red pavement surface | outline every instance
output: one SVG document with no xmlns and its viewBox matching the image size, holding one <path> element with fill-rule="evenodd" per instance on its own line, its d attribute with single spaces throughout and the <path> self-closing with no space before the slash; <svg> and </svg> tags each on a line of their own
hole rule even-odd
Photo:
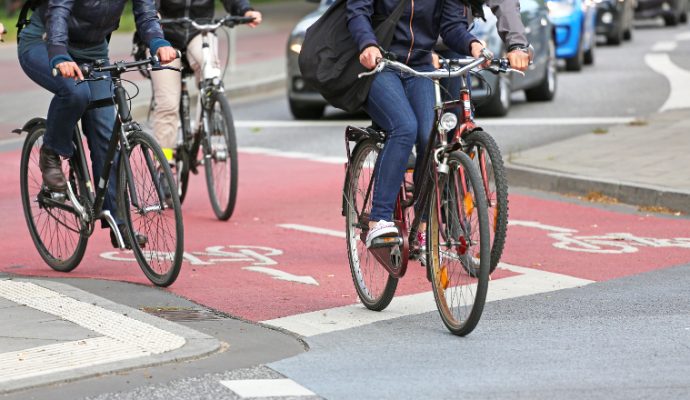
<svg viewBox="0 0 690 400">
<path fill-rule="evenodd" d="M 192 176 L 191 194 L 184 204 L 186 251 L 208 265 L 196 265 L 186 261 L 178 281 L 168 290 L 218 310 L 257 321 L 355 303 L 356 297 L 349 272 L 344 239 L 278 228 L 276 224 L 295 223 L 337 230 L 343 230 L 344 221 L 340 214 L 340 196 L 343 166 L 291 159 L 242 154 L 240 158 L 240 179 L 238 205 L 234 217 L 228 222 L 219 222 L 214 219 L 207 197 L 203 175 Z M 629 254 L 600 254 L 574 251 L 553 247 L 558 240 L 546 235 L 550 232 L 529 227 L 511 226 L 504 262 L 595 280 L 604 280 L 690 262 L 690 240 L 664 243 L 671 247 L 629 246 Z M 136 263 L 106 260 L 99 254 L 113 251 L 104 230 L 92 236 L 83 264 L 69 274 L 55 273 L 44 264 L 35 251 L 22 215 L 18 178 L 19 152 L 0 154 L 0 232 L 3 250 L 0 259 L 0 271 L 21 275 L 37 276 L 99 278 L 148 284 Z M 690 221 L 624 214 L 589 207 L 513 194 L 511 198 L 511 221 L 537 221 L 544 224 L 577 230 L 569 236 L 590 236 L 618 232 L 625 232 L 648 238 L 675 238 L 690 237 Z M 268 255 L 271 250 L 251 248 L 246 246 L 260 246 L 279 250 L 283 253 L 269 256 L 278 264 L 265 266 L 297 275 L 310 275 L 319 282 L 319 286 L 277 280 L 262 273 L 241 269 L 257 262 L 246 255 L 252 251 Z M 407 276 L 402 279 L 398 294 L 413 293 L 430 290 L 422 269 L 412 262 Z M 203 254 L 211 246 L 222 246 L 225 253 Z M 603 243 L 603 249 L 615 249 L 609 242 Z M 494 278 L 506 277 L 506 272 L 499 272 Z M 614 247 L 625 242 L 613 240 Z"/>
</svg>

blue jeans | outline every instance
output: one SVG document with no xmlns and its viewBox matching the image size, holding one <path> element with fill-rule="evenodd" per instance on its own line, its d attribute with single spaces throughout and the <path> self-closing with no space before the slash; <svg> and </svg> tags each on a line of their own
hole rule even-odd
<svg viewBox="0 0 690 400">
<path fill-rule="evenodd" d="M 97 182 L 101 173 L 115 121 L 115 108 L 112 106 L 86 110 L 90 102 L 112 96 L 112 82 L 108 80 L 84 83 L 77 85 L 73 79 L 52 76 L 46 44 L 42 42 L 29 44 L 28 47 L 19 45 L 19 57 L 20 65 L 29 78 L 42 87 L 54 94 L 48 110 L 46 131 L 44 137 L 44 145 L 64 157 L 71 157 L 74 151 L 73 140 L 74 128 L 80 119 L 89 147 L 94 180 Z M 108 190 L 105 197 L 104 208 L 112 213 L 118 223 L 122 223 L 116 212 L 116 168 L 112 168 Z M 74 60 L 79 63 L 85 60 Z"/>
<path fill-rule="evenodd" d="M 415 145 L 418 156 L 416 167 L 420 166 L 433 123 L 435 98 L 433 82 L 429 79 L 407 75 L 390 69 L 385 69 L 374 78 L 368 97 L 365 109 L 374 122 L 387 132 L 387 140 L 377 160 L 372 209 L 370 217 L 372 221 L 386 220 L 391 222 L 398 193 L 403 181 L 409 155 Z M 433 71 L 432 65 L 414 68 L 420 71 Z"/>
</svg>

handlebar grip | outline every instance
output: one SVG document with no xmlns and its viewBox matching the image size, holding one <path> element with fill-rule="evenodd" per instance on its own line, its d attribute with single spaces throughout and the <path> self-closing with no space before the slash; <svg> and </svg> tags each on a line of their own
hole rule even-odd
<svg viewBox="0 0 690 400">
<path fill-rule="evenodd" d="M 61 76 L 61 74 L 59 70 L 60 69 L 54 68 L 52 68 L 51 73 L 52 71 L 52 76 L 55 77 Z"/>
</svg>

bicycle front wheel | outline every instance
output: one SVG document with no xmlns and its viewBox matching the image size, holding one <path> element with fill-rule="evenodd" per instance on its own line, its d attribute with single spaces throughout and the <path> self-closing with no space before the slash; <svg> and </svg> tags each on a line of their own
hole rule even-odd
<svg viewBox="0 0 690 400">
<path fill-rule="evenodd" d="M 361 238 L 367 234 L 369 215 L 372 207 L 373 189 L 372 183 L 375 164 L 380 150 L 374 140 L 369 140 L 359 144 L 353 153 L 345 183 L 343 203 L 346 221 L 346 234 L 349 263 L 355 288 L 362 303 L 370 310 L 380 311 L 386 308 L 392 300 L 397 287 L 398 279 L 392 277 L 367 249 L 365 241 Z"/>
<path fill-rule="evenodd" d="M 427 226 L 427 241 L 428 245 L 427 262 L 431 272 L 433 291 L 438 310 L 445 325 L 453 334 L 464 336 L 470 333 L 476 326 L 482 313 L 488 288 L 490 258 L 489 229 L 486 202 L 481 177 L 471 160 L 464 152 L 450 153 L 448 162 L 449 170 L 447 176 L 440 175 L 429 204 L 429 220 Z"/>
<path fill-rule="evenodd" d="M 224 221 L 230 218 L 234 210 L 236 200 L 238 175 L 237 146 L 234 125 L 229 103 L 221 92 L 216 92 L 211 101 L 210 112 L 209 110 L 204 118 L 208 118 L 210 132 L 206 132 L 206 146 L 204 150 L 204 163 L 208 190 L 211 203 L 215 214 L 217 218 Z"/>
<path fill-rule="evenodd" d="M 52 201 L 50 192 L 44 187 L 41 172 L 39 166 L 39 154 L 46 128 L 44 124 L 38 124 L 31 129 L 25 140 L 21 155 L 20 168 L 20 188 L 24 215 L 32 239 L 41 257 L 52 269 L 62 272 L 68 272 L 78 266 L 84 255 L 88 240 L 88 235 L 84 232 L 78 214 L 67 210 L 72 205 L 67 198 L 61 204 Z M 63 163 L 63 170 L 78 198 L 84 198 L 84 189 L 73 168 L 67 163 Z"/>
<path fill-rule="evenodd" d="M 483 131 L 475 131 L 466 136 L 465 141 L 467 145 L 466 153 L 470 156 L 480 173 L 485 190 L 489 217 L 491 252 L 490 274 L 494 272 L 501 258 L 505 243 L 508 223 L 508 188 L 502 156 L 496 143 L 490 135 Z"/>
<path fill-rule="evenodd" d="M 161 149 L 150 135 L 142 132 L 135 132 L 128 136 L 129 145 L 128 158 L 131 176 L 127 172 L 125 162 L 121 157 L 119 161 L 118 198 L 118 212 L 123 215 L 128 228 L 129 241 L 136 259 L 148 279 L 157 286 L 169 286 L 175 281 L 180 271 L 183 258 L 183 225 L 181 207 L 169 165 Z"/>
</svg>

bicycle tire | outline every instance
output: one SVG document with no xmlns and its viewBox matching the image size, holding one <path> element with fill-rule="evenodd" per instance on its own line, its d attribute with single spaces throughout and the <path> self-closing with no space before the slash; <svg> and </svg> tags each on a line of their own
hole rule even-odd
<svg viewBox="0 0 690 400">
<path fill-rule="evenodd" d="M 392 277 L 367 249 L 361 238 L 363 224 L 369 224 L 366 220 L 360 222 L 359 217 L 361 207 L 368 207 L 370 211 L 372 193 L 366 205 L 361 204 L 373 174 L 374 165 L 379 152 L 378 143 L 374 140 L 366 140 L 358 144 L 353 152 L 351 160 L 346 176 L 345 188 L 343 193 L 346 222 L 346 235 L 349 263 L 354 285 L 360 299 L 366 308 L 375 311 L 380 311 L 386 308 L 393 299 L 398 282 L 397 278 Z M 369 172 L 368 179 L 362 176 L 363 171 Z M 359 193 L 362 199 L 357 198 Z"/>
<path fill-rule="evenodd" d="M 466 136 L 465 141 L 467 145 L 467 152 L 479 168 L 484 185 L 489 185 L 487 192 L 487 203 L 489 214 L 491 253 L 490 273 L 493 273 L 499 262 L 503 252 L 507 235 L 509 202 L 508 197 L 508 187 L 503 160 L 499 148 L 492 136 L 483 131 L 475 131 Z M 484 157 L 482 153 L 488 154 L 488 159 Z M 480 168 L 484 162 L 484 169 Z"/>
<path fill-rule="evenodd" d="M 448 159 L 449 173 L 445 177 L 441 175 L 430 197 L 429 208 L 429 220 L 427 224 L 427 264 L 430 269 L 434 297 L 441 319 L 450 332 L 459 336 L 465 336 L 474 330 L 482 314 L 488 289 L 490 255 L 488 217 L 485 197 L 481 177 L 471 160 L 465 153 L 457 151 L 450 154 Z M 453 305 L 455 299 L 459 302 L 471 299 L 471 304 Z M 476 217 L 478 223 L 474 224 L 467 220 Z M 460 264 L 450 271 L 454 261 Z M 463 310 L 468 311 L 460 315 Z"/>
<path fill-rule="evenodd" d="M 176 164 L 176 181 L 181 205 L 186 197 L 189 181 L 189 175 L 190 169 L 189 165 L 190 161 L 190 156 L 186 149 L 184 145 L 178 148 L 176 156 L 177 157 Z"/>
<path fill-rule="evenodd" d="M 212 132 L 205 132 L 204 163 L 208 192 L 212 207 L 217 218 L 224 221 L 228 220 L 232 215 L 236 201 L 238 176 L 237 145 L 233 119 L 228 101 L 221 92 L 216 92 L 211 99 L 210 111 L 205 116 L 211 120 L 208 125 L 212 127 Z M 220 105 L 220 113 L 215 110 L 216 104 Z M 223 126 L 227 129 L 221 129 L 221 118 Z M 215 176 L 215 172 L 219 172 L 219 176 Z"/>
<path fill-rule="evenodd" d="M 50 210 L 38 204 L 38 196 L 42 189 L 42 178 L 38 164 L 39 152 L 46 129 L 45 124 L 41 123 L 33 126 L 29 131 L 22 149 L 20 165 L 20 189 L 24 215 L 32 240 L 42 259 L 54 270 L 61 272 L 69 272 L 78 266 L 84 255 L 89 237 L 81 228 L 78 216 L 73 213 L 74 220 L 67 218 L 68 211 L 57 209 Z M 66 174 L 79 198 L 84 191 L 83 182 L 73 178 L 72 167 L 70 163 Z M 38 227 L 43 224 L 43 228 Z"/>
<path fill-rule="evenodd" d="M 184 238 L 181 206 L 176 191 L 169 189 L 169 204 L 158 195 L 158 188 L 163 192 L 168 188 L 176 188 L 168 162 L 154 138 L 142 131 L 132 132 L 128 137 L 129 146 L 127 153 L 139 204 L 137 209 L 131 202 L 126 169 L 121 156 L 118 162 L 118 212 L 122 215 L 127 227 L 127 235 L 137 262 L 148 279 L 157 286 L 166 287 L 172 284 L 179 274 L 183 260 Z M 148 241 L 142 248 L 135 238 L 134 231 L 147 235 Z M 171 234 L 170 227 L 176 231 Z"/>
</svg>

